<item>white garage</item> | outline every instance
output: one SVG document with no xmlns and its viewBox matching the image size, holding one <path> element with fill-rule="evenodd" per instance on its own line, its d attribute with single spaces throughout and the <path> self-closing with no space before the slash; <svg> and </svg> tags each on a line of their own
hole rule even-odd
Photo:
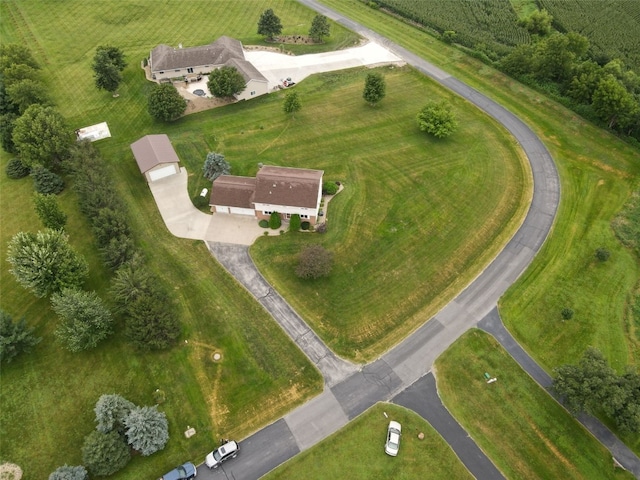
<svg viewBox="0 0 640 480">
<path fill-rule="evenodd" d="M 156 135 L 148 135 L 131 144 L 131 149 L 141 172 L 145 177 L 149 183 L 157 181 L 180 172 L 179 159 L 176 154 L 167 135 L 162 134 Z"/>
<path fill-rule="evenodd" d="M 253 193 L 255 189 L 255 178 L 234 176 L 230 175 L 222 175 L 213 180 L 212 190 L 210 200 L 211 211 L 215 213 L 242 215 L 256 217 L 255 210 L 253 206 Z"/>
</svg>

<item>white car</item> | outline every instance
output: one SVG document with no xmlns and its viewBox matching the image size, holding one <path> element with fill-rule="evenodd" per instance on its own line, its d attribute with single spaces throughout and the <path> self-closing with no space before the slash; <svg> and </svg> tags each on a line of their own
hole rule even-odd
<svg viewBox="0 0 640 480">
<path fill-rule="evenodd" d="M 391 456 L 397 456 L 399 450 L 401 434 L 401 426 L 398 422 L 390 421 L 387 434 L 387 439 L 385 445 L 385 453 Z"/>
<path fill-rule="evenodd" d="M 222 463 L 230 458 L 235 458 L 239 451 L 239 447 L 237 442 L 233 441 L 228 441 L 221 446 L 207 455 L 205 461 L 206 464 L 210 469 L 219 467 Z"/>
</svg>

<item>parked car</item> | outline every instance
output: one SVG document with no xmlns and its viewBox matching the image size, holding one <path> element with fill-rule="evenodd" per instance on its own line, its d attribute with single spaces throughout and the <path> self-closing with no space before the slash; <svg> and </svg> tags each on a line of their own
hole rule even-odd
<svg viewBox="0 0 640 480">
<path fill-rule="evenodd" d="M 173 470 L 164 475 L 160 480 L 177 480 L 192 479 L 196 477 L 197 473 L 196 467 L 192 462 L 187 462 L 182 465 L 177 467 Z"/>
<path fill-rule="evenodd" d="M 398 422 L 390 421 L 387 434 L 387 439 L 385 445 L 385 453 L 392 456 L 396 456 L 399 450 L 401 434 L 401 426 Z"/>
<path fill-rule="evenodd" d="M 222 463 L 231 458 L 235 458 L 239 452 L 239 446 L 237 442 L 233 441 L 226 441 L 224 444 L 207 455 L 205 461 L 206 465 L 210 468 L 215 468 L 219 467 Z"/>
</svg>

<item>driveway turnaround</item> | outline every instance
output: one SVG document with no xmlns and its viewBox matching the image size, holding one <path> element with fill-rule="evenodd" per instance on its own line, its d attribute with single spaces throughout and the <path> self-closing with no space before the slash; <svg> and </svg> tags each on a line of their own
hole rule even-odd
<svg viewBox="0 0 640 480">
<path fill-rule="evenodd" d="M 175 236 L 181 238 L 249 245 L 264 232 L 255 218 L 246 216 L 223 214 L 206 214 L 194 207 L 188 193 L 188 177 L 186 169 L 182 167 L 179 174 L 174 175 L 149 183 L 149 187 L 153 195 L 164 222 L 170 232 Z"/>
<path fill-rule="evenodd" d="M 245 50 L 245 58 L 258 69 L 268 81 L 269 90 L 283 84 L 283 80 L 290 79 L 296 83 L 313 74 L 365 66 L 376 66 L 392 64 L 404 64 L 403 60 L 376 42 L 369 42 L 365 45 L 337 51 L 295 56 L 261 50 Z"/>
</svg>

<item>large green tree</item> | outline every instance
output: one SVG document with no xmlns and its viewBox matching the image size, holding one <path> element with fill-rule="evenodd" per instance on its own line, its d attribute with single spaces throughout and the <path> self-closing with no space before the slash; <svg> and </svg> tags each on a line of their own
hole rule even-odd
<svg viewBox="0 0 640 480">
<path fill-rule="evenodd" d="M 67 288 L 52 295 L 51 300 L 53 309 L 62 320 L 55 331 L 55 335 L 70 352 L 77 352 L 94 348 L 102 341 L 113 333 L 113 320 L 110 312 L 96 293 Z"/>
<path fill-rule="evenodd" d="M 35 193 L 33 198 L 35 211 L 42 222 L 45 228 L 57 230 L 64 229 L 67 220 L 67 216 L 61 209 L 57 201 L 57 197 L 53 194 L 45 194 Z"/>
<path fill-rule="evenodd" d="M 159 84 L 153 86 L 148 98 L 148 110 L 151 116 L 159 120 L 167 122 L 173 121 L 177 119 L 182 115 L 186 108 L 187 102 L 171 84 Z"/>
<path fill-rule="evenodd" d="M 28 107 L 21 117 L 15 120 L 12 135 L 13 142 L 23 162 L 31 167 L 38 164 L 48 167 L 56 167 L 65 159 L 73 140 L 71 131 L 67 127 L 61 114 L 52 107 L 43 106 L 38 104 L 33 104 Z"/>
<path fill-rule="evenodd" d="M 125 440 L 118 432 L 114 431 L 103 433 L 96 430 L 86 436 L 82 448 L 82 453 L 83 463 L 94 476 L 108 476 L 124 468 L 130 459 L 130 450 Z"/>
<path fill-rule="evenodd" d="M 35 69 L 40 67 L 32 55 L 30 50 L 24 44 L 8 43 L 0 43 L 0 73 L 3 73 L 5 69 L 14 64 L 23 64 Z"/>
<path fill-rule="evenodd" d="M 35 104 L 39 104 L 45 106 L 51 103 L 47 90 L 44 84 L 37 80 L 29 79 L 25 79 L 14 83 L 6 88 L 7 94 L 20 113 L 24 113 L 28 107 Z"/>
<path fill-rule="evenodd" d="M 444 102 L 430 102 L 424 106 L 417 116 L 417 121 L 419 129 L 433 135 L 438 138 L 444 138 L 450 135 L 457 129 L 458 125 L 456 117 L 449 104 Z"/>
<path fill-rule="evenodd" d="M 273 40 L 275 36 L 279 35 L 282 31 L 282 26 L 280 18 L 274 13 L 272 9 L 267 9 L 262 13 L 258 23 L 258 28 L 257 33 L 265 37 L 270 40 Z"/>
<path fill-rule="evenodd" d="M 231 97 L 243 91 L 246 85 L 246 81 L 240 72 L 234 66 L 224 66 L 214 70 L 209 75 L 209 79 L 207 85 L 210 91 L 215 97 L 222 98 Z"/>
<path fill-rule="evenodd" d="M 386 96 L 386 83 L 384 77 L 379 72 L 369 72 L 365 79 L 365 84 L 363 92 L 363 97 L 366 102 L 373 106 L 380 102 Z"/>
<path fill-rule="evenodd" d="M 637 99 L 612 75 L 608 73 L 599 83 L 592 96 L 593 107 L 599 117 L 608 123 L 609 128 L 613 128 L 618 127 L 623 130 L 632 124 L 636 118 L 640 109 L 640 105 Z"/>
<path fill-rule="evenodd" d="M 126 436 L 129 443 L 134 450 L 138 451 L 144 456 L 150 455 L 164 448 L 169 439 L 168 424 L 166 416 L 163 412 L 158 411 L 156 407 L 143 406 L 145 407 L 134 407 L 124 420 Z"/>
<path fill-rule="evenodd" d="M 27 326 L 24 317 L 17 322 L 14 322 L 11 316 L 5 311 L 0 309 L 0 364 L 8 363 L 12 361 L 14 357 L 23 352 L 27 352 L 41 340 L 33 334 L 33 329 Z"/>
<path fill-rule="evenodd" d="M 229 175 L 231 171 L 231 166 L 225 159 L 224 155 L 216 152 L 209 152 L 206 157 L 203 167 L 203 176 L 211 181 L 222 175 Z"/>
<path fill-rule="evenodd" d="M 324 38 L 330 36 L 330 28 L 328 20 L 326 16 L 318 14 L 313 19 L 309 33 L 309 36 L 316 42 L 322 42 Z"/>
<path fill-rule="evenodd" d="M 96 52 L 93 60 L 92 67 L 94 71 L 94 77 L 97 88 L 105 90 L 114 94 L 122 80 L 122 72 L 127 64 L 124 58 L 124 54 L 119 48 L 108 45 L 105 45 L 96 47 Z"/>
<path fill-rule="evenodd" d="M 36 296 L 41 297 L 60 291 L 64 288 L 79 288 L 84 282 L 88 274 L 88 266 L 83 257 L 76 253 L 68 243 L 68 238 L 62 231 L 52 230 L 44 230 L 36 233 L 20 232 L 13 236 L 9 243 L 7 259 L 11 265 L 10 271 L 21 285 L 32 290 Z"/>
</svg>

